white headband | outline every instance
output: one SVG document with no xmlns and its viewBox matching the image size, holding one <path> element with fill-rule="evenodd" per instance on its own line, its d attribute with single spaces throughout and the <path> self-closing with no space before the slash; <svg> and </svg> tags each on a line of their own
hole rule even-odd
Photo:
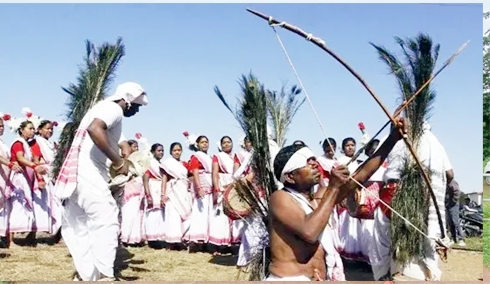
<svg viewBox="0 0 490 284">
<path fill-rule="evenodd" d="M 292 172 L 293 171 L 301 168 L 306 166 L 308 164 L 308 160 L 313 157 L 315 157 L 315 155 L 308 147 L 304 147 L 299 150 L 295 152 L 287 162 L 282 171 L 281 174 L 280 183 L 284 183 L 285 179 L 285 175 Z"/>
</svg>

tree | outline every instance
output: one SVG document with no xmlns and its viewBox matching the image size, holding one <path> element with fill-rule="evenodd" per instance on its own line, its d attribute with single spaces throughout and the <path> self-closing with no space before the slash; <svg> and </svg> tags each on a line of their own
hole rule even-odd
<svg viewBox="0 0 490 284">
<path fill-rule="evenodd" d="M 387 67 L 398 83 L 400 95 L 403 100 L 409 100 L 414 93 L 432 76 L 438 57 L 440 48 L 440 44 L 433 44 L 432 39 L 428 35 L 420 33 L 416 37 L 404 39 L 395 36 L 396 43 L 400 46 L 404 61 L 399 59 L 391 52 L 382 47 L 370 43 L 376 50 L 380 59 Z M 427 233 L 428 222 L 427 217 L 429 212 L 430 198 L 427 186 L 421 177 L 420 170 L 425 170 L 431 178 L 431 170 L 427 168 L 421 169 L 417 166 L 412 157 L 408 157 L 405 161 L 401 174 L 399 185 L 392 202 L 392 208 L 409 220 L 412 224 L 423 232 Z M 392 213 L 391 231 L 392 251 L 396 252 L 394 257 L 403 268 L 415 257 L 424 257 L 424 236 L 406 224 L 404 220 Z M 405 116 L 410 126 L 408 138 L 413 146 L 418 147 L 420 139 L 424 131 L 424 121 L 429 119 L 436 94 L 429 84 L 405 110 Z"/>
<path fill-rule="evenodd" d="M 291 87 L 289 93 L 286 93 L 286 85 L 284 84 L 279 92 L 272 90 L 267 90 L 266 95 L 267 107 L 274 137 L 275 140 L 279 147 L 283 147 L 286 141 L 286 134 L 293 118 L 305 100 L 305 98 L 301 101 L 297 101 L 297 96 L 301 93 L 301 89 L 295 85 Z"/>
<path fill-rule="evenodd" d="M 125 47 L 121 38 L 118 38 L 115 44 L 108 43 L 106 42 L 97 47 L 87 39 L 86 44 L 86 54 L 84 58 L 84 64 L 80 69 L 76 84 L 71 84 L 67 87 L 62 87 L 62 90 L 68 94 L 69 98 L 66 104 L 68 108 L 65 120 L 68 122 L 61 134 L 57 153 L 53 162 L 53 169 L 52 174 L 54 179 L 57 178 L 65 157 L 70 148 L 80 123 L 82 119 L 90 108 L 105 97 L 111 83 L 115 77 L 115 73 L 121 59 L 125 54 Z"/>
<path fill-rule="evenodd" d="M 484 165 L 490 157 L 490 30 L 486 30 L 483 39 L 483 157 Z M 484 19 L 488 19 L 490 17 L 490 13 L 486 12 L 484 15 Z"/>
</svg>

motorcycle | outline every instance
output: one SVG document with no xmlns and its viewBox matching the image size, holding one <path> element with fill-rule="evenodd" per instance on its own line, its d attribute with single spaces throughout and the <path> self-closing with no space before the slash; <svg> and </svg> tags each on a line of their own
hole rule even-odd
<svg viewBox="0 0 490 284">
<path fill-rule="evenodd" d="M 466 237 L 481 237 L 483 234 L 483 211 L 481 206 L 471 207 L 467 205 L 463 205 L 460 211 L 460 225 L 464 232 Z"/>
</svg>

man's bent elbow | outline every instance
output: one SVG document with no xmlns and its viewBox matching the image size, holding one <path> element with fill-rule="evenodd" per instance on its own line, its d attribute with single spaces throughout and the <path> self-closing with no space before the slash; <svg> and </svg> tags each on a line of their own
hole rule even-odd
<svg viewBox="0 0 490 284">
<path fill-rule="evenodd" d="M 306 242 L 310 244 L 314 244 L 319 241 L 319 234 L 315 233 L 314 231 L 310 229 L 312 231 L 306 230 L 301 234 L 301 238 Z"/>
</svg>

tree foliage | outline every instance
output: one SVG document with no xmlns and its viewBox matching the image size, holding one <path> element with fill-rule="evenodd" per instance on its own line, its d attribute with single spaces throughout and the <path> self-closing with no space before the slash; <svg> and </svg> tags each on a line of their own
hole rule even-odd
<svg viewBox="0 0 490 284">
<path fill-rule="evenodd" d="M 490 30 L 486 30 L 483 39 L 483 160 L 486 161 L 490 158 Z M 484 19 L 488 19 L 490 15 L 487 11 L 484 15 Z"/>
<path fill-rule="evenodd" d="M 72 144 L 75 134 L 82 119 L 89 109 L 105 97 L 110 85 L 114 78 L 116 70 L 122 57 L 125 55 L 125 47 L 121 38 L 118 38 L 115 44 L 106 42 L 97 47 L 87 39 L 86 44 L 86 53 L 84 59 L 84 63 L 79 70 L 79 75 L 76 83 L 72 83 L 67 87 L 61 89 L 69 95 L 66 105 L 68 109 L 65 116 L 67 123 L 60 136 L 59 149 L 53 162 L 53 178 L 57 178 L 65 157 Z"/>
</svg>

